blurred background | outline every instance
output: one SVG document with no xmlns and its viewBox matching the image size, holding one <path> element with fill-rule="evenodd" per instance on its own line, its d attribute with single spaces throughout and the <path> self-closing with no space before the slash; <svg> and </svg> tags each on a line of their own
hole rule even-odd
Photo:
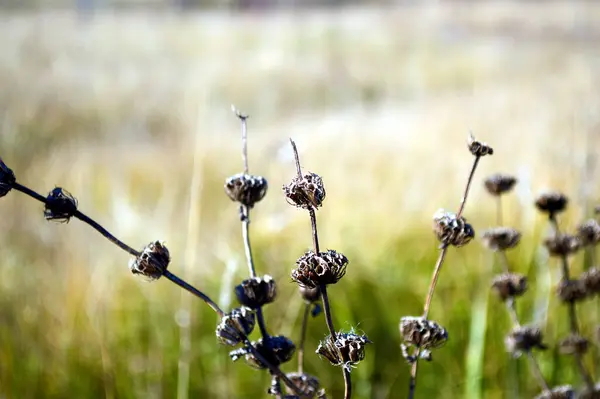
<svg viewBox="0 0 600 399">
<path fill-rule="evenodd" d="M 478 233 L 495 224 L 495 202 L 483 189 L 482 179 L 497 171 L 516 175 L 520 183 L 504 201 L 505 223 L 523 231 L 521 246 L 508 254 L 514 268 L 528 276 L 531 289 L 519 303 L 521 320 L 541 325 L 550 349 L 537 356 L 550 383 L 581 385 L 572 358 L 558 356 L 555 346 L 568 330 L 566 311 L 553 296 L 560 269 L 538 245 L 548 231 L 545 221 L 532 206 L 536 194 L 547 187 L 564 191 L 572 201 L 560 224 L 568 231 L 590 215 L 599 199 L 597 153 L 600 143 L 600 3 L 580 1 L 500 2 L 408 1 L 192 0 L 0 0 L 0 157 L 15 171 L 18 181 L 44 194 L 59 184 L 75 195 L 82 210 L 135 249 L 157 239 L 165 240 L 173 258 L 169 269 L 208 293 L 226 310 L 236 306 L 232 288 L 247 275 L 237 206 L 222 192 L 225 178 L 242 170 L 239 120 L 231 113 L 231 103 L 249 115 L 250 172 L 268 178 L 270 191 L 252 213 L 251 235 L 259 273 L 270 273 L 278 282 L 278 300 L 264 309 L 270 331 L 298 340 L 303 304 L 289 275 L 296 259 L 311 246 L 309 215 L 287 205 L 280 189 L 295 173 L 288 137 L 296 139 L 304 168 L 322 175 L 329 195 L 317 215 L 322 246 L 344 252 L 350 260 L 347 275 L 330 290 L 336 328 L 365 332 L 373 342 L 363 363 L 352 372 L 355 398 L 405 398 L 409 369 L 400 352 L 399 317 L 420 314 L 438 249 L 431 231 L 431 216 L 440 207 L 456 211 L 473 158 L 465 148 L 468 131 L 494 147 L 495 154 L 481 160 L 465 214 Z M 217 317 L 206 305 L 164 279 L 149 284 L 128 272 L 128 256 L 77 219 L 65 225 L 45 222 L 40 204 L 15 191 L 0 200 L 0 398 L 265 398 L 269 375 L 228 359 L 228 348 L 217 345 L 214 333 Z M 499 267 L 477 238 L 467 247 L 449 252 L 429 316 L 447 328 L 450 341 L 419 367 L 418 398 L 527 398 L 539 392 L 525 359 L 514 360 L 505 352 L 504 337 L 511 327 L 506 309 L 488 288 Z M 342 372 L 312 353 L 327 331 L 321 315 L 310 322 L 305 370 L 319 377 L 332 399 L 343 396 Z M 578 307 L 583 334 L 593 339 L 600 314 L 597 301 Z M 598 375 L 597 349 L 586 357 L 587 365 Z M 585 257 L 573 258 L 573 274 L 580 274 Z M 283 370 L 295 370 L 295 358 Z"/>
</svg>

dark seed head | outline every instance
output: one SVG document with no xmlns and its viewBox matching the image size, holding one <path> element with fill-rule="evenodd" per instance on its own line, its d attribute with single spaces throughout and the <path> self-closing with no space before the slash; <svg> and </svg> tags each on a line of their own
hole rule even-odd
<svg viewBox="0 0 600 399">
<path fill-rule="evenodd" d="M 223 316 L 216 330 L 216 335 L 220 343 L 228 345 L 234 346 L 244 341 L 253 330 L 255 323 L 255 314 L 252 309 L 245 307 L 241 307 L 232 310 L 231 312 Z"/>
<path fill-rule="evenodd" d="M 484 231 L 482 235 L 482 239 L 485 246 L 494 251 L 501 251 L 513 248 L 518 245 L 522 234 L 515 229 L 506 227 L 497 227 L 495 228 Z"/>
<path fill-rule="evenodd" d="M 470 134 L 467 142 L 469 151 L 475 156 L 480 157 L 487 155 L 493 155 L 493 148 L 486 143 L 481 142 L 476 140 L 472 134 Z"/>
<path fill-rule="evenodd" d="M 540 194 L 536 199 L 535 204 L 538 209 L 543 212 L 553 215 L 562 211 L 565 209 L 568 203 L 568 198 L 563 194 L 557 191 L 548 191 Z"/>
<path fill-rule="evenodd" d="M 331 335 L 327 336 L 325 340 L 321 341 L 316 351 L 316 353 L 328 359 L 332 365 L 347 367 L 355 365 L 364 359 L 365 355 L 365 346 L 371 342 L 366 335 L 359 335 L 352 333 L 348 333 L 338 332 L 335 340 Z"/>
<path fill-rule="evenodd" d="M 129 267 L 133 274 L 140 274 L 146 277 L 150 280 L 155 280 L 161 277 L 167 269 L 170 259 L 170 255 L 168 249 L 165 247 L 163 242 L 155 241 L 146 246 L 138 257 L 130 261 Z"/>
<path fill-rule="evenodd" d="M 554 387 L 549 391 L 545 391 L 535 397 L 535 399 L 575 399 L 575 392 L 570 385 L 565 385 L 561 386 Z"/>
<path fill-rule="evenodd" d="M 289 184 L 283 187 L 284 194 L 291 205 L 305 209 L 320 207 L 326 196 L 326 194 L 322 179 L 320 176 L 314 173 L 309 173 L 301 177 L 295 176 Z"/>
<path fill-rule="evenodd" d="M 274 366 L 277 366 L 288 361 L 292 358 L 295 351 L 295 346 L 291 340 L 283 336 L 269 336 L 266 340 L 262 338 L 252 343 L 258 353 L 270 364 Z M 268 366 L 262 362 L 250 351 L 246 349 L 245 358 L 247 363 L 254 368 L 263 369 L 267 368 Z M 234 361 L 238 359 L 231 357 Z"/>
<path fill-rule="evenodd" d="M 238 202 L 251 208 L 265 196 L 268 186 L 267 181 L 264 177 L 245 174 L 237 174 L 228 178 L 227 179 L 224 186 L 226 194 L 229 196 L 232 201 Z"/>
<path fill-rule="evenodd" d="M 593 245 L 597 245 L 600 241 L 600 223 L 594 219 L 591 219 L 579 225 L 577 229 L 577 233 L 581 243 L 584 246 Z"/>
<path fill-rule="evenodd" d="M 589 269 L 583 273 L 580 278 L 585 288 L 587 296 L 595 295 L 600 293 L 600 269 L 594 267 Z"/>
<path fill-rule="evenodd" d="M 403 339 L 405 345 L 415 347 L 421 349 L 433 349 L 438 348 L 444 345 L 448 338 L 448 334 L 445 328 L 442 327 L 434 321 L 428 320 L 422 317 L 405 316 L 401 318 L 400 325 L 400 333 Z"/>
<path fill-rule="evenodd" d="M 515 177 L 509 175 L 499 174 L 495 174 L 488 177 L 484 182 L 486 188 L 489 193 L 495 196 L 498 196 L 508 192 L 513 188 L 517 181 Z"/>
<path fill-rule="evenodd" d="M 0 198 L 8 194 L 16 181 L 16 178 L 13 171 L 3 162 L 0 157 Z"/>
<path fill-rule="evenodd" d="M 454 213 L 444 211 L 442 208 L 435 213 L 433 220 L 433 230 L 442 245 L 452 245 L 458 247 L 466 245 L 474 238 L 475 234 L 473 227 L 468 223 L 464 217 L 457 218 Z"/>
<path fill-rule="evenodd" d="M 495 277 L 492 283 L 492 286 L 502 300 L 504 301 L 510 298 L 523 295 L 527 288 L 527 278 L 523 275 L 512 273 L 507 273 Z"/>
<path fill-rule="evenodd" d="M 296 268 L 291 271 L 291 278 L 301 286 L 308 288 L 314 288 L 321 285 L 336 284 L 345 274 L 348 263 L 348 259 L 344 255 L 333 250 L 328 250 L 325 252 L 320 252 L 317 256 L 311 249 L 296 261 Z"/>
<path fill-rule="evenodd" d="M 579 250 L 581 245 L 578 237 L 570 234 L 563 233 L 559 233 L 551 237 L 549 237 L 544 240 L 544 244 L 548 250 L 550 255 L 558 257 L 567 256 L 573 254 Z"/>
<path fill-rule="evenodd" d="M 569 280 L 562 279 L 559 283 L 556 289 L 556 293 L 559 298 L 562 302 L 571 303 L 577 302 L 582 300 L 586 298 L 587 292 L 584 284 L 581 280 L 577 279 L 573 279 Z"/>
<path fill-rule="evenodd" d="M 308 303 L 313 303 L 319 301 L 321 297 L 321 294 L 320 287 L 318 286 L 314 288 L 310 288 L 303 286 L 299 286 L 299 291 L 303 299 Z"/>
<path fill-rule="evenodd" d="M 252 309 L 256 309 L 268 303 L 273 302 L 276 296 L 276 284 L 274 279 L 270 275 L 266 275 L 263 277 L 256 277 L 245 280 L 235 288 L 235 293 L 239 303 Z"/>
<path fill-rule="evenodd" d="M 505 343 L 508 351 L 512 353 L 514 357 L 519 357 L 522 353 L 527 352 L 533 349 L 547 349 L 546 345 L 542 343 L 543 338 L 541 330 L 539 328 L 531 326 L 520 326 L 514 328 L 505 339 Z"/>
<path fill-rule="evenodd" d="M 576 334 L 571 334 L 560 342 L 559 345 L 561 353 L 566 354 L 584 354 L 587 352 L 589 345 L 589 341 L 585 338 L 580 335 Z"/>
<path fill-rule="evenodd" d="M 44 214 L 46 220 L 51 220 L 61 222 L 68 222 L 77 210 L 78 202 L 68 191 L 60 187 L 56 187 L 47 195 Z"/>
<path fill-rule="evenodd" d="M 286 375 L 292 382 L 292 383 L 310 398 L 326 399 L 325 390 L 323 389 L 319 389 L 320 385 L 319 380 L 315 377 L 311 375 L 304 373 L 295 372 L 291 372 Z M 286 390 L 289 395 L 293 394 L 293 392 L 290 388 L 286 386 Z"/>
</svg>

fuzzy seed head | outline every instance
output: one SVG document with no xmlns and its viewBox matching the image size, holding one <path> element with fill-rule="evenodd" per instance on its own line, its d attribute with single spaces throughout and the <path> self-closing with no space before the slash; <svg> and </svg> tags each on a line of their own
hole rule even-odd
<svg viewBox="0 0 600 399">
<path fill-rule="evenodd" d="M 571 255 L 575 253 L 580 249 L 581 245 L 580 241 L 578 237 L 570 234 L 564 233 L 560 233 L 550 237 L 549 237 L 544 240 L 544 244 L 548 250 L 548 251 L 551 256 L 560 257 L 567 256 Z"/>
<path fill-rule="evenodd" d="M 585 338 L 580 335 L 576 334 L 571 334 L 560 342 L 559 346 L 561 353 L 566 354 L 584 354 L 587 352 L 589 345 L 589 341 Z"/>
<path fill-rule="evenodd" d="M 591 246 L 596 245 L 600 243 L 600 223 L 594 219 L 591 219 L 579 225 L 577 229 L 577 234 L 583 246 Z"/>
<path fill-rule="evenodd" d="M 535 399 L 575 399 L 575 392 L 570 385 L 564 385 L 562 386 L 553 387 L 550 391 L 545 391 L 535 397 Z"/>
<path fill-rule="evenodd" d="M 78 204 L 77 200 L 66 190 L 57 186 L 47 195 L 44 213 L 45 219 L 51 221 L 55 221 L 63 223 L 68 222 L 72 216 L 76 213 Z"/>
<path fill-rule="evenodd" d="M 577 279 L 573 279 L 569 280 L 562 279 L 559 283 L 556 289 L 556 293 L 559 298 L 562 302 L 568 303 L 572 303 L 580 301 L 586 298 L 587 292 L 584 284 L 581 280 Z"/>
<path fill-rule="evenodd" d="M 589 269 L 583 273 L 580 278 L 585 288 L 587 296 L 596 295 L 600 293 L 600 269 L 595 267 Z"/>
<path fill-rule="evenodd" d="M 3 162 L 0 157 L 0 198 L 8 194 L 16 181 L 16 178 L 13 171 Z"/>
<path fill-rule="evenodd" d="M 318 175 L 314 173 L 309 173 L 301 177 L 297 176 L 296 175 L 288 185 L 283 186 L 283 190 L 288 202 L 290 204 L 303 209 L 316 208 L 320 207 L 326 196 L 326 192 L 323 183 L 322 178 Z"/>
<path fill-rule="evenodd" d="M 425 350 L 438 348 L 444 345 L 448 338 L 448 334 L 445 328 L 442 327 L 434 321 L 428 320 L 422 317 L 405 316 L 401 318 L 400 325 L 400 333 L 403 339 L 404 343 L 407 347 L 414 347 Z"/>
<path fill-rule="evenodd" d="M 512 190 L 517 181 L 517 180 L 514 176 L 501 174 L 494 174 L 485 179 L 484 183 L 487 190 L 490 194 L 495 196 L 499 196 Z"/>
<path fill-rule="evenodd" d="M 310 398 L 322 399 L 326 399 L 325 390 L 320 388 L 320 384 L 319 380 L 315 377 L 306 373 L 292 372 L 286 375 L 295 386 L 301 390 L 304 394 Z M 286 390 L 288 394 L 293 395 L 293 391 L 288 387 L 286 385 Z"/>
<path fill-rule="evenodd" d="M 311 288 L 315 288 L 321 285 L 336 284 L 345 274 L 348 263 L 348 259 L 344 255 L 333 250 L 328 250 L 317 255 L 310 249 L 301 257 L 296 262 L 296 268 L 291 271 L 291 278 L 302 287 Z"/>
<path fill-rule="evenodd" d="M 533 349 L 547 349 L 546 345 L 542 343 L 543 338 L 541 330 L 539 328 L 531 326 L 520 326 L 514 328 L 505 339 L 505 343 L 508 351 L 514 355 L 512 356 L 518 357 L 523 353 L 527 352 Z"/>
<path fill-rule="evenodd" d="M 278 366 L 283 363 L 288 362 L 292 358 L 295 351 L 295 346 L 291 340 L 283 336 L 270 336 L 266 338 L 268 339 L 262 338 L 252 343 L 258 353 L 270 364 L 274 366 Z M 233 361 L 237 360 L 241 357 L 245 357 L 247 364 L 258 369 L 265 369 L 269 367 L 260 361 L 248 348 L 244 347 L 244 348 L 230 352 L 230 356 Z"/>
<path fill-rule="evenodd" d="M 170 259 L 170 254 L 168 250 L 161 241 L 154 241 L 149 244 L 143 249 L 141 254 L 137 258 L 130 260 L 129 267 L 133 274 L 139 274 L 146 277 L 150 281 L 159 279 L 167 269 Z"/>
<path fill-rule="evenodd" d="M 549 215 L 553 215 L 557 213 L 562 212 L 566 207 L 568 203 L 568 198 L 563 194 L 557 191 L 547 191 L 540 194 L 536 199 L 535 204 L 538 209 L 542 212 L 548 213 Z"/>
<path fill-rule="evenodd" d="M 255 325 L 255 315 L 254 310 L 246 307 L 234 308 L 230 313 L 223 316 L 216 330 L 216 335 L 220 343 L 226 345 L 235 346 L 244 341 L 253 330 Z"/>
<path fill-rule="evenodd" d="M 464 217 L 457 218 L 454 213 L 444 211 L 442 208 L 434 214 L 433 221 L 433 230 L 436 236 L 443 246 L 448 245 L 452 245 L 456 247 L 460 247 L 469 243 L 475 237 L 475 232 L 472 226 L 468 223 Z"/>
<path fill-rule="evenodd" d="M 493 155 L 493 148 L 486 143 L 476 140 L 474 136 L 470 134 L 467 141 L 469 151 L 476 157 L 481 157 L 487 155 Z"/>
<path fill-rule="evenodd" d="M 492 283 L 492 287 L 497 293 L 501 300 L 505 301 L 507 299 L 523 295 L 527 289 L 527 278 L 520 274 L 510 273 L 506 273 L 495 277 Z"/>
<path fill-rule="evenodd" d="M 319 301 L 321 297 L 321 294 L 320 287 L 318 286 L 314 288 L 310 288 L 303 286 L 299 286 L 299 291 L 303 299 L 308 303 L 313 303 Z"/>
<path fill-rule="evenodd" d="M 237 174 L 226 179 L 224 187 L 226 193 L 232 201 L 235 201 L 251 208 L 265 196 L 268 186 L 267 181 L 264 177 L 245 174 Z"/>
<path fill-rule="evenodd" d="M 328 359 L 332 365 L 337 366 L 349 367 L 357 364 L 365 358 L 365 346 L 371 342 L 366 335 L 358 335 L 354 333 L 348 333 L 338 332 L 335 340 L 330 334 L 324 340 L 319 343 L 316 353 Z"/>
<path fill-rule="evenodd" d="M 276 284 L 274 279 L 270 275 L 266 275 L 263 277 L 255 277 L 242 281 L 242 283 L 235 287 L 235 293 L 239 303 L 252 309 L 257 309 L 266 304 L 273 302 L 276 296 Z"/>
<path fill-rule="evenodd" d="M 521 233 L 515 229 L 506 227 L 496 227 L 483 232 L 482 237 L 483 242 L 486 247 L 494 251 L 502 251 L 516 247 L 520 241 Z"/>
</svg>

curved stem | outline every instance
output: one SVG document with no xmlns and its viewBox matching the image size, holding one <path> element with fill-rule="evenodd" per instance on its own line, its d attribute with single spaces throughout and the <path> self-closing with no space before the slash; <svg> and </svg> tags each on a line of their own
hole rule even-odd
<svg viewBox="0 0 600 399">
<path fill-rule="evenodd" d="M 343 371 L 345 388 L 345 393 L 344 398 L 346 399 L 350 399 L 352 393 L 351 376 L 349 367 L 343 367 Z"/>
<path fill-rule="evenodd" d="M 435 266 L 431 282 L 429 288 L 424 307 L 423 318 L 427 319 L 431 303 L 437 283 L 441 270 L 448 248 L 448 246 L 444 244 L 442 248 Z"/>
<path fill-rule="evenodd" d="M 476 156 L 469 175 L 463 196 L 461 200 L 460 206 L 459 209 L 457 213 L 457 218 L 459 218 L 462 214 L 463 213 L 470 188 L 474 175 L 476 169 L 479 162 L 480 158 L 479 156 Z"/>
<path fill-rule="evenodd" d="M 167 270 L 166 270 L 163 275 L 172 282 L 196 296 L 201 299 L 206 303 L 222 318 L 225 314 L 215 302 L 206 295 L 188 283 Z"/>
<path fill-rule="evenodd" d="M 304 357 L 304 346 L 306 338 L 306 334 L 308 323 L 308 317 L 310 312 L 310 308 L 311 304 L 306 302 L 305 306 L 302 323 L 301 328 L 301 335 L 298 348 L 298 354 L 297 358 L 298 362 L 298 372 L 302 374 L 303 373 Z"/>
<path fill-rule="evenodd" d="M 321 285 L 320 287 L 323 304 L 323 308 L 325 316 L 327 326 L 332 337 L 335 342 L 336 339 L 336 334 L 332 319 L 330 307 L 327 290 L 327 285 Z"/>
</svg>

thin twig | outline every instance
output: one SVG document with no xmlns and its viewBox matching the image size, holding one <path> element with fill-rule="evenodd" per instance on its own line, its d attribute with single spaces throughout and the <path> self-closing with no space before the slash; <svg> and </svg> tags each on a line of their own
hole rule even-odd
<svg viewBox="0 0 600 399">
<path fill-rule="evenodd" d="M 498 195 L 497 198 L 496 203 L 496 207 L 497 215 L 496 213 L 497 219 L 497 224 L 498 226 L 502 226 L 503 225 L 503 221 L 502 202 L 502 195 Z"/>
<path fill-rule="evenodd" d="M 332 319 L 330 307 L 326 285 L 321 285 L 320 288 L 322 297 L 324 313 L 325 315 L 326 323 L 333 340 L 336 341 L 336 334 Z"/>
<path fill-rule="evenodd" d="M 241 122 L 242 146 L 242 158 L 244 166 L 244 175 L 249 173 L 248 161 L 247 148 L 247 120 L 250 116 L 242 113 L 233 106 L 232 105 L 232 109 Z"/>
<path fill-rule="evenodd" d="M 242 233 L 244 244 L 245 254 L 247 261 L 249 272 L 251 278 L 255 278 L 256 274 L 252 252 L 250 241 L 249 231 L 250 217 L 250 212 L 249 208 L 245 205 L 241 205 L 242 213 Z"/>
<path fill-rule="evenodd" d="M 308 210 L 310 216 L 311 222 L 312 236 L 313 244 L 315 255 L 319 255 L 320 252 L 317 225 L 315 209 L 311 207 Z"/>
<path fill-rule="evenodd" d="M 344 398 L 346 399 L 350 399 L 352 394 L 351 376 L 350 371 L 351 371 L 349 367 L 343 367 L 343 371 L 345 386 L 345 393 Z"/>
<path fill-rule="evenodd" d="M 461 200 L 460 206 L 458 211 L 457 214 L 457 218 L 460 218 L 464 210 L 466 203 L 466 202 L 472 181 L 478 164 L 481 157 L 480 156 L 476 156 L 469 175 L 463 196 Z"/>
<path fill-rule="evenodd" d="M 163 274 L 167 279 L 201 299 L 208 305 L 222 318 L 225 314 L 215 302 L 209 297 L 185 281 L 175 275 L 171 271 L 166 270 Z"/>
<path fill-rule="evenodd" d="M 289 139 L 292 146 L 294 156 L 295 160 L 296 170 L 297 168 L 297 174 L 299 178 L 302 178 L 301 168 L 298 151 L 296 145 L 294 141 L 291 138 Z"/>
<path fill-rule="evenodd" d="M 444 244 L 440 253 L 437 261 L 435 265 L 433 274 L 428 293 L 426 298 L 424 307 L 423 318 L 427 319 L 431 303 L 435 290 L 437 283 L 441 270 L 446 254 L 448 250 L 448 245 Z"/>
<path fill-rule="evenodd" d="M 419 355 L 419 351 L 418 350 L 416 355 L 415 360 L 412 365 L 410 375 L 409 389 L 409 393 L 408 397 L 409 399 L 413 399 L 415 394 L 416 388 L 416 384 L 418 372 L 418 362 L 417 360 Z"/>
<path fill-rule="evenodd" d="M 301 328 L 301 335 L 298 347 L 298 354 L 297 358 L 298 362 L 298 371 L 301 375 L 303 373 L 304 359 L 304 346 L 306 338 L 306 334 L 308 325 L 308 319 L 310 312 L 310 308 L 311 304 L 306 302 L 305 306 L 302 323 Z"/>
<path fill-rule="evenodd" d="M 539 367 L 539 365 L 536 360 L 531 351 L 527 351 L 527 354 L 532 372 L 533 372 L 534 376 L 544 391 L 549 391 L 550 389 Z"/>
</svg>

